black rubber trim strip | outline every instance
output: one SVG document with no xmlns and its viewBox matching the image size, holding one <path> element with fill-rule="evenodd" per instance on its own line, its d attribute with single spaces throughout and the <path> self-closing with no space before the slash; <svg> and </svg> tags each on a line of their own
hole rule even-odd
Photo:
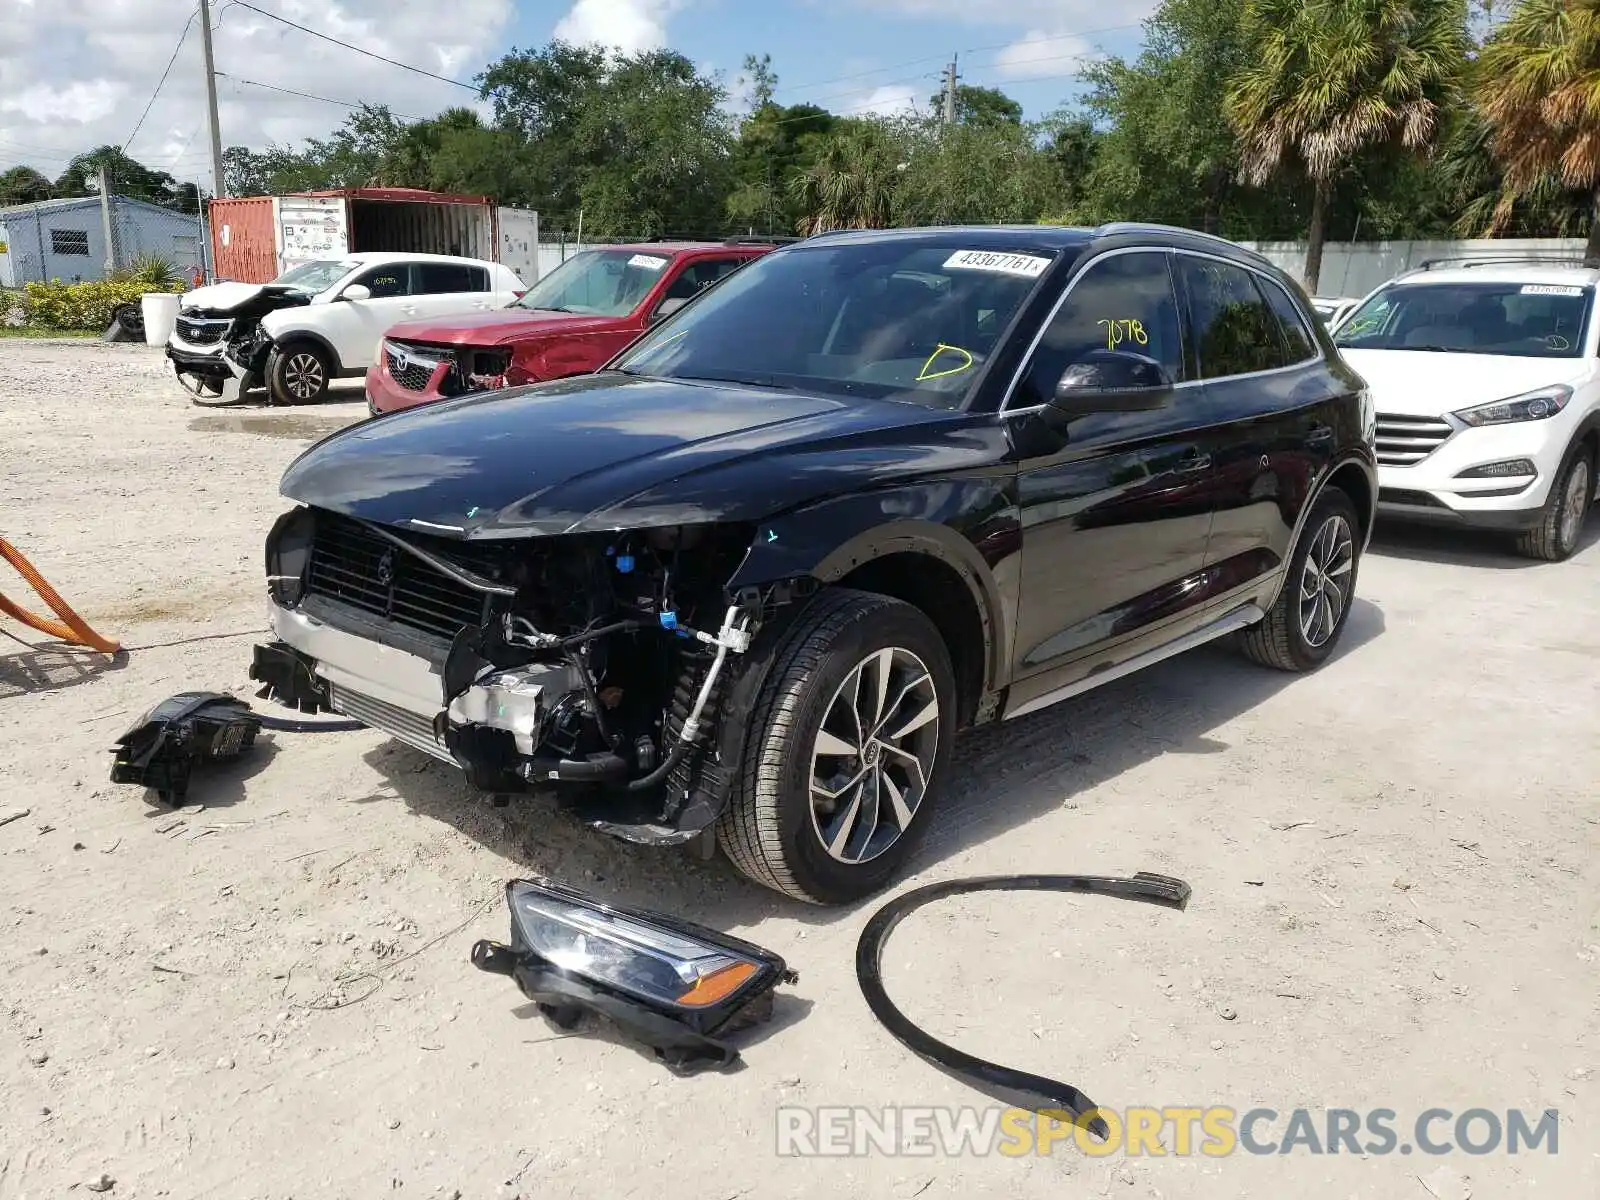
<svg viewBox="0 0 1600 1200">
<path fill-rule="evenodd" d="M 362 730 L 369 727 L 358 721 L 349 720 L 307 721 L 282 718 L 260 714 L 252 714 L 263 728 L 276 731 L 298 733 L 317 733 L 350 732 Z"/>
<path fill-rule="evenodd" d="M 864 927 L 856 948 L 857 981 L 872 1013 L 895 1038 L 925 1060 L 991 1095 L 999 1093 L 1018 1106 L 1046 1116 L 1065 1112 L 1075 1121 L 1098 1107 L 1075 1086 L 977 1058 L 932 1037 L 903 1014 L 888 997 L 882 982 L 881 960 L 885 944 L 895 927 L 914 911 L 937 900 L 974 892 L 1020 890 L 1074 892 L 1134 900 L 1180 910 L 1186 907 L 1192 890 L 1183 880 L 1140 871 L 1130 878 L 1071 875 L 1022 875 L 975 877 L 932 884 L 902 894 L 881 907 Z M 1086 1128 L 1104 1141 L 1110 1130 L 1098 1115 L 1086 1123 Z"/>
<path fill-rule="evenodd" d="M 381 526 L 359 518 L 350 518 L 375 535 L 408 552 L 441 573 L 470 589 L 482 593 L 501 596 L 514 597 L 518 591 L 515 587 L 495 583 L 443 559 L 409 542 L 402 537 Z"/>
</svg>

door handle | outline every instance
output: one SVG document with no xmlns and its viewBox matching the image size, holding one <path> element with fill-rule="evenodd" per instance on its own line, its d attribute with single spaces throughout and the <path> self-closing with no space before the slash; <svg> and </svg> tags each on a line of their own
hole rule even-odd
<svg viewBox="0 0 1600 1200">
<path fill-rule="evenodd" d="M 1212 464 L 1212 458 L 1210 454 L 1190 450 L 1179 462 L 1175 469 L 1177 473 L 1192 473 L 1209 469 Z"/>
<path fill-rule="evenodd" d="M 1335 435 L 1334 430 L 1329 426 L 1320 424 L 1311 427 L 1307 432 L 1305 440 L 1308 445 L 1319 445 L 1332 441 Z"/>
</svg>

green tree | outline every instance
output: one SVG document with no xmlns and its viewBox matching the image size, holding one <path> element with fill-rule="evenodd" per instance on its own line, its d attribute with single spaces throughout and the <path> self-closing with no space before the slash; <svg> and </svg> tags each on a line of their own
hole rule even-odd
<svg viewBox="0 0 1600 1200">
<path fill-rule="evenodd" d="M 902 124 L 903 168 L 894 194 L 894 222 L 909 225 L 1008 223 L 1035 223 L 1048 214 L 1058 212 L 1068 203 L 1060 164 L 1051 148 L 1043 148 L 1035 141 L 1035 131 L 1019 125 L 960 124 L 947 129 L 931 118 Z"/>
<path fill-rule="evenodd" d="M 790 181 L 791 194 L 803 215 L 796 227 L 806 235 L 844 228 L 880 228 L 892 225 L 895 214 L 895 194 L 909 165 L 903 155 L 905 148 L 901 129 L 885 120 L 845 120 L 818 145 L 816 159 Z"/>
<path fill-rule="evenodd" d="M 1600 264 L 1600 4 L 1595 0 L 1522 0 L 1485 43 L 1478 61 L 1472 93 L 1483 118 L 1487 143 L 1499 168 L 1501 186 L 1487 224 L 1496 233 L 1511 222 L 1519 198 L 1549 198 L 1557 187 L 1585 193 L 1590 206 L 1586 262 Z"/>
<path fill-rule="evenodd" d="M 39 171 L 29 166 L 19 165 L 0 173 L 0 206 L 30 203 L 52 198 L 52 182 Z"/>
<path fill-rule="evenodd" d="M 807 103 L 783 107 L 770 102 L 753 111 L 740 125 L 737 140 L 732 151 L 731 175 L 734 181 L 725 206 L 731 222 L 736 228 L 758 229 L 767 233 L 792 230 L 803 214 L 793 197 L 793 179 L 812 165 L 827 134 L 835 127 L 836 118 L 825 109 Z"/>
<path fill-rule="evenodd" d="M 186 203 L 192 203 L 192 194 L 185 194 L 169 173 L 148 168 L 114 145 L 104 145 L 73 158 L 53 186 L 54 195 L 62 197 L 76 197 L 96 194 L 100 169 L 104 168 L 112 192 L 152 203 L 183 210 Z"/>
<path fill-rule="evenodd" d="M 1310 179 L 1312 191 L 1304 285 L 1313 292 L 1318 286 L 1330 202 L 1337 179 L 1366 148 L 1393 144 L 1413 153 L 1426 153 L 1436 145 L 1442 111 L 1452 102 L 1466 55 L 1466 15 L 1461 0 L 1245 0 L 1244 29 L 1249 47 L 1245 62 L 1228 87 L 1224 106 L 1240 140 L 1242 178 L 1258 187 L 1292 171 Z"/>
<path fill-rule="evenodd" d="M 955 96 L 955 117 L 958 124 L 994 127 L 1009 125 L 1021 127 L 1023 121 L 1023 106 L 997 88 L 958 84 Z M 933 112 L 942 114 L 945 94 L 941 91 L 930 96 L 928 103 Z"/>
</svg>

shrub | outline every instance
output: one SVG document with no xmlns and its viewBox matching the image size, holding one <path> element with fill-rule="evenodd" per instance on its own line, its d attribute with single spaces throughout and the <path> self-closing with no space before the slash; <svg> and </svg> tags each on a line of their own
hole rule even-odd
<svg viewBox="0 0 1600 1200">
<path fill-rule="evenodd" d="M 133 281 L 96 281 L 68 284 L 53 279 L 50 283 L 26 283 L 24 306 L 29 325 L 52 329 L 99 330 L 108 326 L 116 309 L 126 304 L 138 304 L 143 295 L 151 291 L 184 291 L 182 282 L 159 287 Z"/>
<path fill-rule="evenodd" d="M 112 276 L 112 281 L 137 283 L 160 290 L 166 290 L 179 281 L 176 267 L 172 261 L 152 253 L 137 255 L 129 266 L 120 270 Z"/>
</svg>

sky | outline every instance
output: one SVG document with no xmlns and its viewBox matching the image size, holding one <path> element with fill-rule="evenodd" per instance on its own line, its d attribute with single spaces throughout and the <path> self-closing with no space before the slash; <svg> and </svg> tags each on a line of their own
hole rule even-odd
<svg viewBox="0 0 1600 1200">
<path fill-rule="evenodd" d="M 469 89 L 412 73 L 308 35 L 252 10 L 259 9 L 465 85 L 486 64 L 515 47 L 538 47 L 555 37 L 634 51 L 666 46 L 689 56 L 702 70 L 721 72 L 739 112 L 739 69 L 746 53 L 770 54 L 780 103 L 812 102 L 843 113 L 894 112 L 928 104 L 953 53 L 964 83 L 999 87 L 1023 103 L 1029 118 L 1042 116 L 1070 98 L 1086 55 L 1137 53 L 1140 23 L 1155 0 L 1112 6 L 1089 0 L 211 0 L 223 145 L 293 144 L 331 131 L 349 110 L 325 100 L 387 104 L 398 116 L 421 117 L 475 99 Z M 24 162 L 55 178 L 74 154 L 109 143 L 182 180 L 210 179 L 197 0 L 0 0 L 0 169 Z"/>
</svg>

